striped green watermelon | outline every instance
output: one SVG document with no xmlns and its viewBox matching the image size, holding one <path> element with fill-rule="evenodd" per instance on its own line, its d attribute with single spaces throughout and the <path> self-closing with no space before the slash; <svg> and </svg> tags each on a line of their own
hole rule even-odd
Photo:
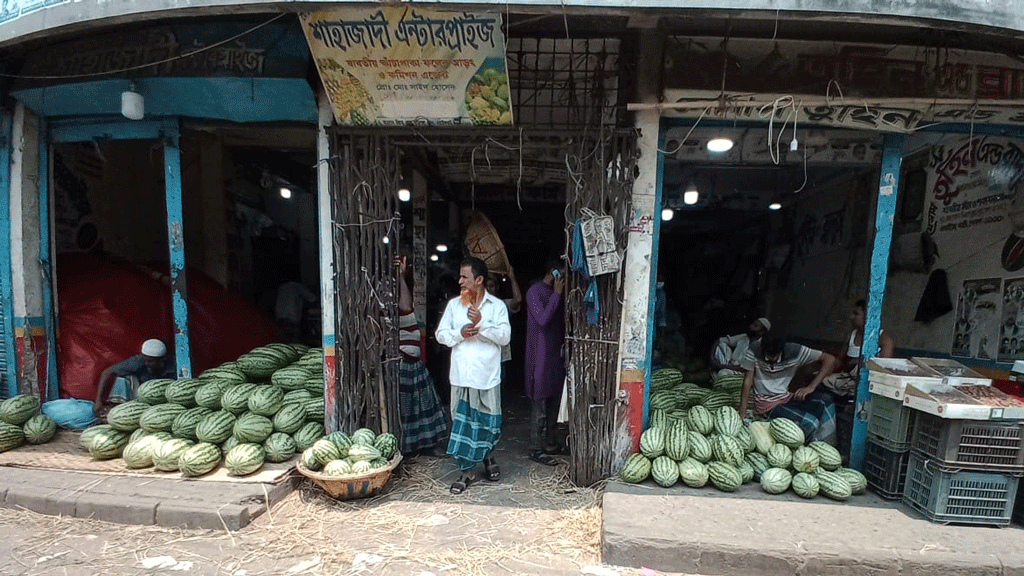
<svg viewBox="0 0 1024 576">
<path fill-rule="evenodd" d="M 650 398 L 649 407 L 652 410 L 669 410 L 676 407 L 676 394 L 672 391 L 663 390 L 652 394 Z"/>
<path fill-rule="evenodd" d="M 670 458 L 666 456 L 658 456 L 653 460 L 651 468 L 651 476 L 656 483 L 664 487 L 669 487 L 675 484 L 679 478 L 679 471 L 678 464 Z"/>
<path fill-rule="evenodd" d="M 222 456 L 220 448 L 215 444 L 204 442 L 200 442 L 185 449 L 180 455 L 178 461 L 178 468 L 183 475 L 189 477 L 196 477 L 201 476 L 210 472 L 220 464 Z"/>
<path fill-rule="evenodd" d="M 158 438 L 161 441 L 165 441 L 173 437 L 170 432 L 149 432 L 140 428 L 131 433 L 129 440 L 129 444 L 135 442 L 143 437 L 150 436 Z"/>
<path fill-rule="evenodd" d="M 814 498 L 819 492 L 820 486 L 815 476 L 807 473 L 802 472 L 794 475 L 792 481 L 792 487 L 794 492 L 799 496 L 805 498 Z"/>
<path fill-rule="evenodd" d="M 620 474 L 623 481 L 629 483 L 640 483 L 647 479 L 651 471 L 651 462 L 647 457 L 640 453 L 636 453 L 627 457 L 624 463 Z"/>
<path fill-rule="evenodd" d="M 127 468 L 132 469 L 139 469 L 149 467 L 153 465 L 153 456 L 157 449 L 163 444 L 163 440 L 155 435 L 144 435 L 126 446 L 122 454 L 123 459 Z"/>
<path fill-rule="evenodd" d="M 23 427 L 5 422 L 0 422 L 0 452 L 4 452 L 18 447 L 24 443 L 25 439 Z"/>
<path fill-rule="evenodd" d="M 689 456 L 702 463 L 707 463 L 713 458 L 713 452 L 711 444 L 702 434 L 691 429 L 688 433 Z"/>
<path fill-rule="evenodd" d="M 300 456 L 300 461 L 303 467 L 313 471 L 319 471 L 322 467 L 312 447 L 309 447 L 302 452 Z"/>
<path fill-rule="evenodd" d="M 303 451 L 307 449 L 324 436 L 324 429 L 322 423 L 318 422 L 307 422 L 305 425 L 292 435 L 297 451 Z"/>
<path fill-rule="evenodd" d="M 279 432 L 274 432 L 264 443 L 265 459 L 269 462 L 284 462 L 292 458 L 296 451 L 296 444 L 290 435 Z"/>
<path fill-rule="evenodd" d="M 233 434 L 240 442 L 247 443 L 261 443 L 265 441 L 274 430 L 272 422 L 268 417 L 250 412 L 247 412 L 238 417 L 233 428 Z"/>
<path fill-rule="evenodd" d="M 668 425 L 668 410 L 662 409 L 651 409 L 648 420 L 649 428 L 662 428 L 667 429 Z"/>
<path fill-rule="evenodd" d="M 311 449 L 317 462 L 321 467 L 331 460 L 341 459 L 342 457 L 336 445 L 324 437 L 314 443 Z"/>
<path fill-rule="evenodd" d="M 748 453 L 756 451 L 756 445 L 747 427 L 742 425 L 734 436 L 733 436 L 745 453 Z"/>
<path fill-rule="evenodd" d="M 300 402 L 305 403 L 305 401 L 312 399 L 314 396 L 304 389 L 292 390 L 286 393 L 282 400 L 283 404 L 286 404 L 294 402 Z M 323 395 L 321 393 L 318 397 Z"/>
<path fill-rule="evenodd" d="M 321 423 L 324 421 L 325 413 L 325 401 L 323 397 L 318 398 L 313 398 L 307 401 L 305 405 L 307 412 L 307 421 L 312 422 L 317 422 Z"/>
<path fill-rule="evenodd" d="M 170 431 L 175 419 L 179 415 L 187 410 L 185 406 L 178 404 L 166 403 L 153 406 L 144 411 L 139 419 L 139 426 L 149 432 Z"/>
<path fill-rule="evenodd" d="M 206 382 L 198 388 L 195 394 L 195 401 L 197 406 L 214 410 L 219 410 L 222 408 L 221 399 L 226 390 L 233 385 L 230 381 L 222 379 L 200 379 Z"/>
<path fill-rule="evenodd" d="M 296 342 L 288 343 L 288 345 L 293 349 L 296 354 L 300 357 L 310 349 L 308 345 L 301 343 Z"/>
<path fill-rule="evenodd" d="M 856 470 L 848 468 L 840 467 L 835 472 L 839 474 L 847 481 L 851 488 L 851 494 L 855 495 L 865 493 L 867 486 L 867 481 L 865 476 L 860 472 Z"/>
<path fill-rule="evenodd" d="M 763 491 L 769 494 L 780 494 L 788 490 L 794 478 L 788 470 L 781 468 L 772 467 L 763 471 L 760 477 L 760 483 Z"/>
<path fill-rule="evenodd" d="M 794 450 L 804 444 L 805 440 L 805 435 L 801 428 L 794 422 L 786 418 L 775 418 L 770 421 L 770 432 L 775 442 L 783 444 Z"/>
<path fill-rule="evenodd" d="M 311 371 L 301 366 L 291 365 L 275 371 L 271 378 L 271 383 L 287 391 L 305 389 L 305 382 L 314 375 Z"/>
<path fill-rule="evenodd" d="M 819 455 L 819 465 L 827 471 L 834 471 L 839 469 L 842 465 L 842 456 L 836 448 L 826 442 L 818 441 L 813 441 L 808 444 L 808 447 L 814 450 Z"/>
<path fill-rule="evenodd" d="M 348 458 L 353 461 L 367 460 L 371 460 L 382 457 L 380 451 L 376 448 L 372 446 L 367 446 L 360 444 L 355 444 L 349 448 L 348 454 Z M 335 446 L 332 442 L 331 446 Z"/>
<path fill-rule="evenodd" d="M 178 415 L 173 422 L 171 428 L 171 433 L 176 437 L 188 439 L 194 441 L 198 439 L 196 432 L 199 425 L 207 416 L 214 413 L 212 409 L 201 407 L 194 407 Z"/>
<path fill-rule="evenodd" d="M 398 450 L 398 439 L 393 433 L 382 433 L 375 438 L 373 445 L 380 453 L 382 458 L 386 460 L 390 460 Z"/>
<path fill-rule="evenodd" d="M 266 351 L 253 351 L 239 357 L 237 361 L 238 367 L 246 376 L 250 380 L 256 382 L 263 382 L 268 380 L 275 371 L 286 366 L 289 362 L 281 355 L 275 355 Z"/>
<path fill-rule="evenodd" d="M 688 440 L 689 434 L 685 421 L 676 421 L 671 424 L 666 435 L 665 442 L 665 455 L 678 462 L 684 460 L 689 454 L 689 444 Z"/>
<path fill-rule="evenodd" d="M 640 438 L 639 447 L 641 452 L 648 458 L 652 460 L 663 454 L 665 449 L 665 434 L 663 428 L 652 427 L 642 433 Z"/>
<path fill-rule="evenodd" d="M 714 431 L 714 421 L 712 415 L 705 406 L 698 405 L 692 407 L 688 414 L 688 424 L 692 430 L 706 436 Z"/>
<path fill-rule="evenodd" d="M 386 467 L 388 465 L 388 461 L 382 457 L 369 461 L 371 469 L 377 469 Z"/>
<path fill-rule="evenodd" d="M 348 435 L 341 431 L 334 431 L 323 437 L 334 443 L 338 448 L 342 458 L 347 457 L 348 450 L 354 444 Z"/>
<path fill-rule="evenodd" d="M 101 424 L 89 427 L 82 431 L 79 438 L 79 444 L 83 449 L 88 450 L 92 442 L 92 438 L 97 435 L 106 431 L 115 430 L 113 427 L 107 424 Z"/>
<path fill-rule="evenodd" d="M 361 460 L 353 463 L 352 468 L 352 474 L 357 475 L 364 475 L 372 471 L 373 467 L 371 461 L 367 460 Z"/>
<path fill-rule="evenodd" d="M 168 403 L 179 404 L 188 408 L 196 406 L 195 396 L 197 391 L 205 382 L 201 380 L 189 378 L 184 378 L 176 381 L 165 388 L 165 397 Z"/>
<path fill-rule="evenodd" d="M 325 388 L 325 380 L 323 375 L 316 375 L 309 378 L 304 382 L 304 389 L 314 398 L 323 397 Z"/>
<path fill-rule="evenodd" d="M 727 492 L 734 492 L 742 483 L 742 477 L 738 469 L 730 464 L 716 461 L 713 461 L 707 464 L 708 469 L 709 479 L 714 486 L 720 490 Z"/>
<path fill-rule="evenodd" d="M 261 444 L 249 443 L 241 443 L 231 449 L 224 457 L 224 465 L 230 475 L 237 476 L 242 476 L 250 474 L 262 468 L 266 456 L 264 448 Z"/>
<path fill-rule="evenodd" d="M 152 405 L 162 404 L 166 402 L 166 388 L 176 381 L 173 379 L 153 379 L 145 382 L 140 385 L 136 393 L 136 400 Z"/>
<path fill-rule="evenodd" d="M 158 470 L 165 471 L 174 471 L 178 470 L 178 464 L 180 455 L 188 448 L 194 444 L 186 439 L 172 438 L 161 443 L 161 445 L 153 452 L 152 459 L 154 467 Z"/>
<path fill-rule="evenodd" d="M 231 386 L 224 393 L 221 398 L 221 405 L 223 409 L 233 414 L 238 415 L 248 410 L 248 399 L 258 386 L 257 384 L 247 382 Z"/>
<path fill-rule="evenodd" d="M 770 466 L 779 468 L 788 469 L 792 462 L 792 452 L 785 444 L 774 444 L 766 456 L 767 461 Z"/>
<path fill-rule="evenodd" d="M 708 478 L 708 473 L 706 465 L 692 458 L 687 458 L 679 462 L 680 479 L 688 486 L 692 488 L 700 488 L 706 485 Z"/>
<path fill-rule="evenodd" d="M 131 432 L 139 428 L 140 424 L 140 418 L 145 411 L 151 408 L 149 404 L 136 400 L 132 400 L 113 407 L 109 412 L 107 416 L 107 423 L 116 429 L 123 431 Z"/>
<path fill-rule="evenodd" d="M 219 445 L 221 449 L 222 453 L 226 453 L 236 446 L 241 443 L 235 436 L 231 435 L 228 439 L 223 442 Z"/>
<path fill-rule="evenodd" d="M 650 384 L 651 390 L 656 390 L 673 389 L 682 383 L 682 374 L 677 368 L 663 368 L 652 372 L 650 380 Z"/>
<path fill-rule="evenodd" d="M 727 436 L 736 436 L 743 427 L 743 423 L 737 411 L 730 406 L 724 406 L 717 409 L 714 414 L 714 428 L 720 435 Z"/>
<path fill-rule="evenodd" d="M 350 437 L 353 444 L 361 444 L 367 446 L 372 446 L 376 436 L 374 432 L 368 428 L 360 428 L 353 432 Z"/>
<path fill-rule="evenodd" d="M 280 409 L 273 417 L 272 421 L 275 431 L 291 434 L 300 429 L 306 422 L 306 408 L 304 403 L 295 402 L 288 404 L 284 404 Z"/>
<path fill-rule="evenodd" d="M 44 414 L 37 414 L 29 419 L 22 427 L 26 442 L 30 444 L 42 444 L 50 441 L 54 436 L 56 432 L 56 425 L 54 421 Z"/>
<path fill-rule="evenodd" d="M 122 431 L 111 428 L 111 429 L 97 434 L 92 437 L 89 448 L 89 452 L 92 457 L 96 459 L 110 459 L 120 457 L 129 440 L 130 434 Z"/>
<path fill-rule="evenodd" d="M 744 452 L 739 446 L 735 439 L 729 436 L 719 435 L 711 442 L 714 457 L 717 461 L 726 463 L 738 468 L 744 460 Z"/>
<path fill-rule="evenodd" d="M 205 381 L 213 381 L 215 380 L 235 384 L 246 382 L 246 377 L 244 373 L 234 365 L 232 366 L 222 365 L 222 366 L 209 369 L 203 372 L 198 378 Z"/>
<path fill-rule="evenodd" d="M 798 472 L 812 473 L 819 468 L 819 459 L 818 452 L 811 448 L 806 446 L 801 446 L 793 451 L 792 460 L 792 467 Z"/>
<path fill-rule="evenodd" d="M 750 482 L 754 479 L 756 475 L 754 469 L 745 459 L 740 462 L 740 464 L 737 468 L 741 475 L 743 485 Z"/>
<path fill-rule="evenodd" d="M 347 460 L 341 459 L 333 460 L 327 463 L 323 468 L 323 474 L 330 476 L 342 476 L 352 474 L 352 466 Z"/>
<path fill-rule="evenodd" d="M 225 410 L 222 410 L 205 415 L 195 428 L 195 433 L 197 440 L 204 442 L 218 444 L 225 442 L 232 434 L 234 426 L 236 422 L 236 418 L 232 413 Z"/>
<path fill-rule="evenodd" d="M 709 411 L 713 412 L 722 407 L 734 405 L 734 401 L 731 395 L 715 391 L 713 391 L 705 397 L 701 404 Z"/>
<path fill-rule="evenodd" d="M 302 352 L 298 352 L 292 344 L 288 343 L 272 343 L 262 347 L 265 349 L 269 349 L 279 353 L 285 357 L 289 364 L 298 360 L 302 356 Z"/>
<path fill-rule="evenodd" d="M 843 475 L 836 472 L 827 471 L 823 469 L 819 468 L 814 475 L 819 485 L 821 493 L 832 499 L 842 501 L 848 499 L 852 494 L 852 488 L 850 484 Z"/>
<path fill-rule="evenodd" d="M 770 467 L 765 456 L 757 452 L 753 452 L 746 454 L 745 459 L 751 466 L 754 472 L 756 478 L 760 478 L 760 476 L 764 471 Z"/>
<path fill-rule="evenodd" d="M 26 394 L 19 394 L 0 402 L 0 421 L 20 427 L 30 418 L 38 413 L 40 408 L 40 400 L 34 396 Z"/>
<path fill-rule="evenodd" d="M 264 416 L 271 417 L 277 413 L 281 408 L 284 395 L 284 391 L 279 387 L 271 385 L 257 387 L 248 398 L 247 404 L 250 412 Z"/>
</svg>

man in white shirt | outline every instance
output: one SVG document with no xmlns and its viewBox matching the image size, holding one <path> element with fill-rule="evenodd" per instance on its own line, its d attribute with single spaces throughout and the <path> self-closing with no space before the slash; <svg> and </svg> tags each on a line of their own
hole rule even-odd
<svg viewBox="0 0 1024 576">
<path fill-rule="evenodd" d="M 717 370 L 741 374 L 745 371 L 742 365 L 748 349 L 752 343 L 756 342 L 766 335 L 771 327 L 770 321 L 763 317 L 751 322 L 746 333 L 719 338 L 712 350 L 711 363 Z"/>
<path fill-rule="evenodd" d="M 435 334 L 437 342 L 452 349 L 450 367 L 452 428 L 447 452 L 453 455 L 462 475 L 449 487 L 453 494 L 463 493 L 476 479 L 474 468 L 483 461 L 485 478 L 491 481 L 500 480 L 500 470 L 491 453 L 500 436 L 501 416 L 501 348 L 509 343 L 511 332 L 507 307 L 501 300 L 485 290 L 487 267 L 481 259 L 470 257 L 463 261 L 460 270 L 459 284 L 462 296 L 449 300 Z"/>
</svg>

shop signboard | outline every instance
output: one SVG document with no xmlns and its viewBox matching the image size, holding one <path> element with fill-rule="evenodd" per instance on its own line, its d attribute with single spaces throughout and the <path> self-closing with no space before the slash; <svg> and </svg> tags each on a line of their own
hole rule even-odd
<svg viewBox="0 0 1024 576">
<path fill-rule="evenodd" d="M 375 7 L 371 9 L 339 8 L 299 14 L 303 29 L 338 123 L 348 125 L 512 125 L 512 113 L 504 51 L 505 43 L 501 15 L 496 13 L 446 12 L 403 5 Z"/>
</svg>

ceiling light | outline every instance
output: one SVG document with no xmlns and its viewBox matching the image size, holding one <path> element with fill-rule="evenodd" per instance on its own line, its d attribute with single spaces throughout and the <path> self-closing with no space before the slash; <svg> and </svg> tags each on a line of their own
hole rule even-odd
<svg viewBox="0 0 1024 576">
<path fill-rule="evenodd" d="M 134 83 L 129 82 L 128 90 L 121 92 L 121 112 L 124 117 L 133 120 L 141 120 L 144 116 L 144 97 L 139 93 L 135 91 Z"/>
<path fill-rule="evenodd" d="M 438 254 L 434 253 L 436 254 L 431 254 L 431 255 L 429 259 L 434 262 L 436 262 L 440 259 L 439 258 Z"/>
<path fill-rule="evenodd" d="M 686 205 L 692 205 L 696 204 L 699 200 L 699 192 L 694 181 L 692 179 L 688 186 L 684 191 L 683 200 Z"/>
<path fill-rule="evenodd" d="M 292 190 L 286 187 L 281 187 L 279 191 L 281 197 L 285 199 L 288 199 L 292 197 Z"/>
<path fill-rule="evenodd" d="M 771 210 L 778 210 L 782 207 L 781 203 L 777 202 L 773 202 L 767 207 Z"/>
<path fill-rule="evenodd" d="M 665 207 L 661 213 L 661 217 L 663 221 L 671 221 L 674 216 L 674 210 L 669 207 Z"/>
<path fill-rule="evenodd" d="M 397 193 L 398 199 L 402 202 L 409 202 L 411 198 L 411 193 L 408 188 L 403 186 L 398 189 Z"/>
<path fill-rule="evenodd" d="M 389 236 L 384 236 L 382 239 L 382 243 L 387 244 L 391 243 L 390 242 L 390 240 Z"/>
<path fill-rule="evenodd" d="M 714 153 L 723 153 L 729 151 L 734 145 L 733 140 L 727 137 L 717 137 L 708 141 L 707 146 L 707 150 Z"/>
<path fill-rule="evenodd" d="M 441 243 L 436 246 L 436 251 L 439 252 L 447 252 L 448 248 L 446 244 L 442 243 Z"/>
</svg>

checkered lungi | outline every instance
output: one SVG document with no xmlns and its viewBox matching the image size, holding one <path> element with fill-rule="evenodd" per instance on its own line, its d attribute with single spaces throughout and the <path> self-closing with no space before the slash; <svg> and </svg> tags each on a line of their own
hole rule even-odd
<svg viewBox="0 0 1024 576">
<path fill-rule="evenodd" d="M 825 389 L 820 388 L 802 400 L 792 399 L 785 403 L 772 408 L 767 414 L 772 418 L 786 418 L 795 422 L 804 432 L 807 439 L 812 441 L 817 440 L 826 442 L 834 446 L 837 440 L 836 433 L 835 408 L 832 393 Z"/>
<path fill-rule="evenodd" d="M 432 379 L 423 361 L 419 360 L 412 362 L 403 359 L 400 366 L 399 379 L 399 392 L 402 427 L 402 451 L 407 454 L 420 450 L 432 448 L 443 440 L 447 429 L 447 425 L 441 403 Z"/>
<path fill-rule="evenodd" d="M 450 435 L 447 453 L 453 455 L 460 470 L 468 470 L 484 460 L 499 440 L 501 423 L 501 400 L 500 385 L 484 390 L 459 386 L 452 386 L 451 398 L 452 416 L 452 430 Z"/>
</svg>

